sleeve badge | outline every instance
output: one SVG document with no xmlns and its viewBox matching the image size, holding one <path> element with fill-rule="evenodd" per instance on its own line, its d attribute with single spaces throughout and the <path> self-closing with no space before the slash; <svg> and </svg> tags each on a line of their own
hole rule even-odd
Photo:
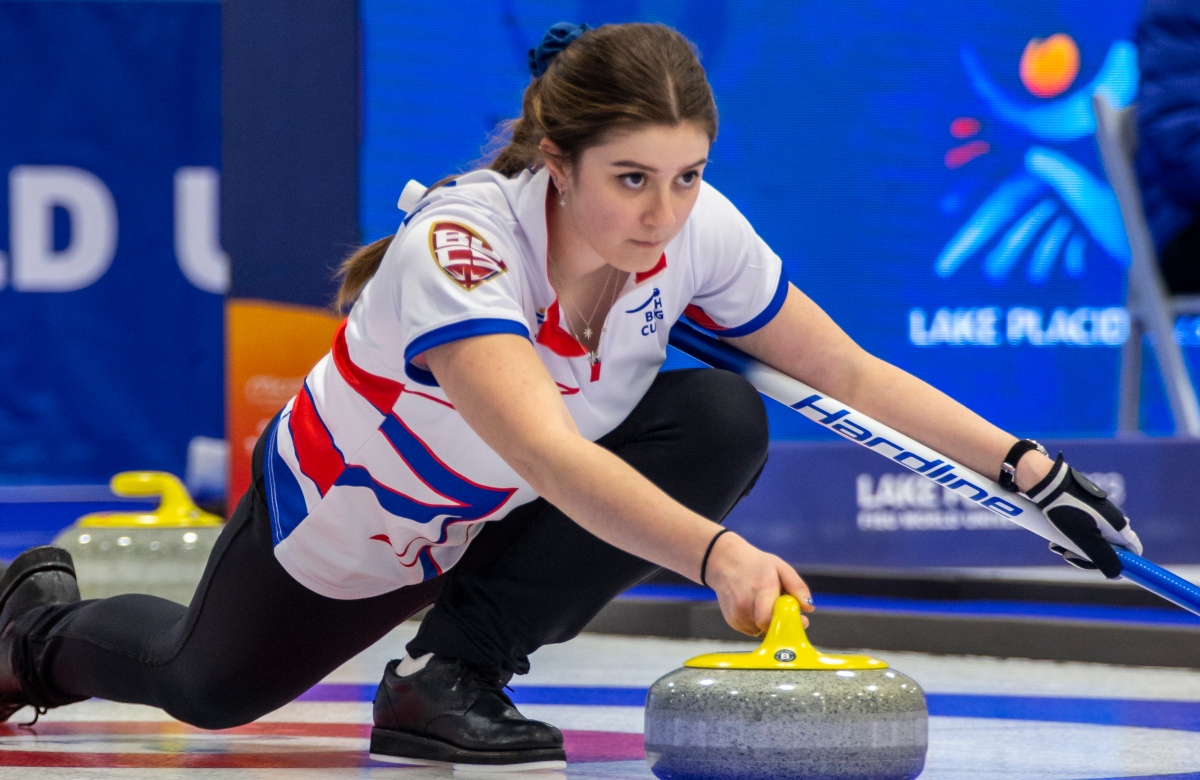
<svg viewBox="0 0 1200 780">
<path fill-rule="evenodd" d="M 432 224 L 429 239 L 431 254 L 443 272 L 464 289 L 469 291 L 507 270 L 507 266 L 490 245 L 479 234 L 462 224 L 442 221 Z"/>
</svg>

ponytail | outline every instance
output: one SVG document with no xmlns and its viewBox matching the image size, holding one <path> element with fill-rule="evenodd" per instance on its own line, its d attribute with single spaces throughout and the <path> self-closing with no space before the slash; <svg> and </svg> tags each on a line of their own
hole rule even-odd
<svg viewBox="0 0 1200 780">
<path fill-rule="evenodd" d="M 535 169 L 542 164 L 543 154 L 540 148 L 540 141 L 546 135 L 539 121 L 541 114 L 540 97 L 542 78 L 536 78 L 525 91 L 522 103 L 522 116 L 503 122 L 493 138 L 493 147 L 500 146 L 499 150 L 486 168 L 511 178 L 528 169 Z"/>
<path fill-rule="evenodd" d="M 340 313 L 347 312 L 359 295 L 364 287 L 377 271 L 387 250 L 395 236 L 393 235 L 378 240 L 355 251 L 342 262 L 336 275 L 342 280 L 334 304 L 334 309 Z"/>
</svg>

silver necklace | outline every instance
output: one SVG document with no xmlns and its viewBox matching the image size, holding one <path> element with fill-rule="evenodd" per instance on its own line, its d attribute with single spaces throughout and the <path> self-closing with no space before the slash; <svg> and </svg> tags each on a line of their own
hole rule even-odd
<svg viewBox="0 0 1200 780">
<path fill-rule="evenodd" d="M 566 311 L 563 312 L 562 321 L 570 335 L 579 343 L 585 346 L 584 341 L 591 339 L 594 332 L 591 325 L 602 301 L 611 295 L 609 285 L 620 275 L 615 273 L 613 266 L 609 266 L 609 272 L 600 295 L 597 299 L 589 318 L 583 318 L 582 313 L 577 307 L 572 306 L 578 316 L 584 323 L 584 328 L 581 339 L 572 327 Z M 587 357 L 590 365 L 594 365 L 599 361 L 598 350 L 588 348 Z M 547 252 L 548 267 L 552 267 L 554 262 Z"/>
</svg>

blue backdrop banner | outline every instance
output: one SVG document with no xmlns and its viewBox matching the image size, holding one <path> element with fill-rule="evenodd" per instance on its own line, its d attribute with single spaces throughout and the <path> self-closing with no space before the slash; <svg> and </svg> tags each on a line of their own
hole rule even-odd
<svg viewBox="0 0 1200 780">
<path fill-rule="evenodd" d="M 677 28 L 697 45 L 715 93 L 722 123 L 706 176 L 740 208 L 786 263 L 788 276 L 867 349 L 933 383 L 1009 430 L 1026 436 L 1108 436 L 1115 430 L 1119 348 L 1129 333 L 1122 282 L 1129 255 L 1115 200 L 1098 163 L 1090 98 L 1098 90 L 1122 107 L 1135 99 L 1138 74 L 1133 39 L 1141 0 L 857 0 L 834 3 L 773 3 L 750 0 L 577 0 L 481 0 L 472 4 L 469 47 L 449 32 L 465 29 L 457 6 L 362 0 L 364 85 L 360 190 L 363 236 L 370 241 L 396 230 L 396 198 L 408 178 L 431 182 L 472 165 L 498 121 L 516 115 L 527 82 L 526 52 L 553 22 L 659 21 Z M 774 438 L 810 438 L 813 428 L 789 413 L 773 414 Z M 1147 387 L 1149 429 L 1170 430 L 1159 386 Z"/>
<path fill-rule="evenodd" d="M 876 453 L 843 441 L 827 442 L 774 442 L 767 465 L 755 489 L 734 510 L 726 523 L 752 543 L 797 564 L 881 567 L 1005 566 L 1052 565 L 1061 561 L 1041 538 L 920 475 L 898 467 Z M 1073 465 L 1089 475 L 1132 520 L 1151 560 L 1161 564 L 1200 564 L 1200 537 L 1195 532 L 1195 508 L 1200 502 L 1200 443 L 1176 439 L 1044 441 L 1052 456 L 1061 450 Z"/>
<path fill-rule="evenodd" d="M 223 438 L 222 299 L 229 267 L 217 240 L 217 200 L 220 153 L 220 5 L 215 2 L 0 2 L 0 100 L 6 120 L 0 123 L 0 174 L 7 178 L 0 199 L 0 313 L 0 481 L 102 482 L 122 469 L 165 469 L 182 475 L 189 444 L 196 436 Z"/>
</svg>

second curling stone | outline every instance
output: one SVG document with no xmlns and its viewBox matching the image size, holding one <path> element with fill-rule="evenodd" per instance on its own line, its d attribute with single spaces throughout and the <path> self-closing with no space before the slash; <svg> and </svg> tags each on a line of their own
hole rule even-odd
<svg viewBox="0 0 1200 780">
<path fill-rule="evenodd" d="M 653 775 L 666 780 L 913 780 L 923 771 L 928 741 L 928 716 L 924 693 L 916 682 L 868 656 L 822 654 L 809 643 L 803 629 L 799 604 L 792 596 L 783 596 L 776 602 L 771 626 L 760 648 L 750 653 L 707 654 L 687 661 L 684 667 L 658 679 L 650 689 L 645 713 L 645 748 Z"/>
<path fill-rule="evenodd" d="M 122 472 L 111 478 L 110 487 L 115 494 L 128 497 L 161 497 L 160 506 L 152 512 L 103 512 L 86 515 L 60 534 L 53 544 L 69 551 L 73 558 L 82 596 L 86 599 L 103 598 L 128 593 L 150 594 L 188 605 L 201 578 L 210 553 L 223 527 L 223 520 L 196 507 L 183 484 L 173 475 L 161 472 Z"/>
</svg>

